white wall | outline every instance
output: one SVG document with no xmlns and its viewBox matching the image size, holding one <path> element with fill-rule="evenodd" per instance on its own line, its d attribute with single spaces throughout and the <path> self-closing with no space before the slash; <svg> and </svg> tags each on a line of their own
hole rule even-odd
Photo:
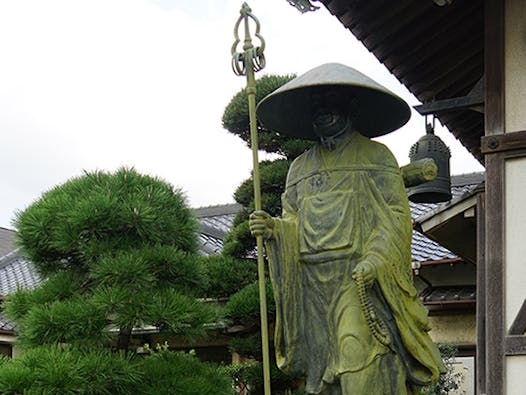
<svg viewBox="0 0 526 395">
<path fill-rule="evenodd" d="M 506 186 L 505 195 L 506 197 L 505 208 L 505 253 L 506 259 L 505 282 L 506 328 L 509 329 L 519 310 L 526 297 L 526 204 L 526 157 L 514 159 L 508 159 L 505 164 L 505 182 Z"/>
</svg>

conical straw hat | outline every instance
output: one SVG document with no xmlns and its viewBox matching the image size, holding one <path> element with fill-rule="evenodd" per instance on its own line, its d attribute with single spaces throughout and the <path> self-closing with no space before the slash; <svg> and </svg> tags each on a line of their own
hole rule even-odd
<svg viewBox="0 0 526 395">
<path fill-rule="evenodd" d="M 267 96 L 260 102 L 257 108 L 257 117 L 265 128 L 301 139 L 318 140 L 313 130 L 311 116 L 311 93 L 325 89 L 336 91 L 344 100 L 350 100 L 345 98 L 354 98 L 354 105 L 349 107 L 353 121 L 353 129 L 368 137 L 375 137 L 387 134 L 403 126 L 409 119 L 411 114 L 410 109 L 405 101 L 378 83 L 354 69 L 344 65 L 335 63 L 330 63 L 319 66 L 292 80 Z"/>
</svg>

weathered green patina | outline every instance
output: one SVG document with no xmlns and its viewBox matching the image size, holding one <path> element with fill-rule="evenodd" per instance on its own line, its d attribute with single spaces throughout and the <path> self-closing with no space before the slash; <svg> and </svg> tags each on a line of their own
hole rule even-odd
<svg viewBox="0 0 526 395">
<path fill-rule="evenodd" d="M 309 394 L 412 394 L 416 387 L 435 381 L 443 367 L 438 351 L 427 333 L 430 329 L 426 311 L 418 299 L 412 281 L 410 249 L 412 229 L 410 211 L 401 171 L 390 150 L 353 129 L 357 119 L 350 109 L 360 105 L 361 93 L 368 91 L 362 83 L 359 90 L 339 91 L 335 102 L 333 85 L 317 81 L 316 89 L 303 90 L 312 99 L 304 114 L 312 123 L 312 132 L 320 138 L 320 143 L 296 159 L 289 170 L 281 218 L 273 218 L 261 211 L 251 214 L 251 233 L 265 237 L 276 303 L 276 327 L 275 340 L 277 361 L 282 370 L 306 377 L 306 389 Z M 388 91 L 374 83 L 375 94 L 393 95 Z M 391 130 L 398 126 L 405 114 L 401 114 L 398 119 L 394 116 Z M 351 76 L 356 72 L 351 68 L 349 72 L 336 65 Z M 368 120 L 361 117 L 360 124 L 367 124 Z M 281 92 L 288 92 L 285 84 Z M 384 124 L 384 133 L 390 129 Z"/>
</svg>

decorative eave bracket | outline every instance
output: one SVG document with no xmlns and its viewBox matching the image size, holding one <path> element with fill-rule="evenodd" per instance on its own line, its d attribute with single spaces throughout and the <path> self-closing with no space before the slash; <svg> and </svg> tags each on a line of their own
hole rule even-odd
<svg viewBox="0 0 526 395">
<path fill-rule="evenodd" d="M 287 0 L 288 3 L 293 6 L 302 13 L 305 13 L 311 11 L 315 11 L 319 9 L 320 8 L 311 4 L 310 0 Z M 313 1 L 317 1 L 319 0 L 315 0 Z"/>
<path fill-rule="evenodd" d="M 484 90 L 485 86 L 484 81 L 484 75 L 466 96 L 459 97 L 434 101 L 413 107 L 422 115 L 427 115 L 468 109 L 484 113 Z"/>
</svg>

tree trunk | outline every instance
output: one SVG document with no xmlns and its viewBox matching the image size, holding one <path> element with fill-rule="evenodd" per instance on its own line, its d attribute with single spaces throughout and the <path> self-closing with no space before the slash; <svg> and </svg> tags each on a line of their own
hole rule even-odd
<svg viewBox="0 0 526 395">
<path fill-rule="evenodd" d="M 121 351 L 125 351 L 127 353 L 131 339 L 131 332 L 132 332 L 130 328 L 120 328 L 117 343 L 117 349 Z"/>
</svg>

